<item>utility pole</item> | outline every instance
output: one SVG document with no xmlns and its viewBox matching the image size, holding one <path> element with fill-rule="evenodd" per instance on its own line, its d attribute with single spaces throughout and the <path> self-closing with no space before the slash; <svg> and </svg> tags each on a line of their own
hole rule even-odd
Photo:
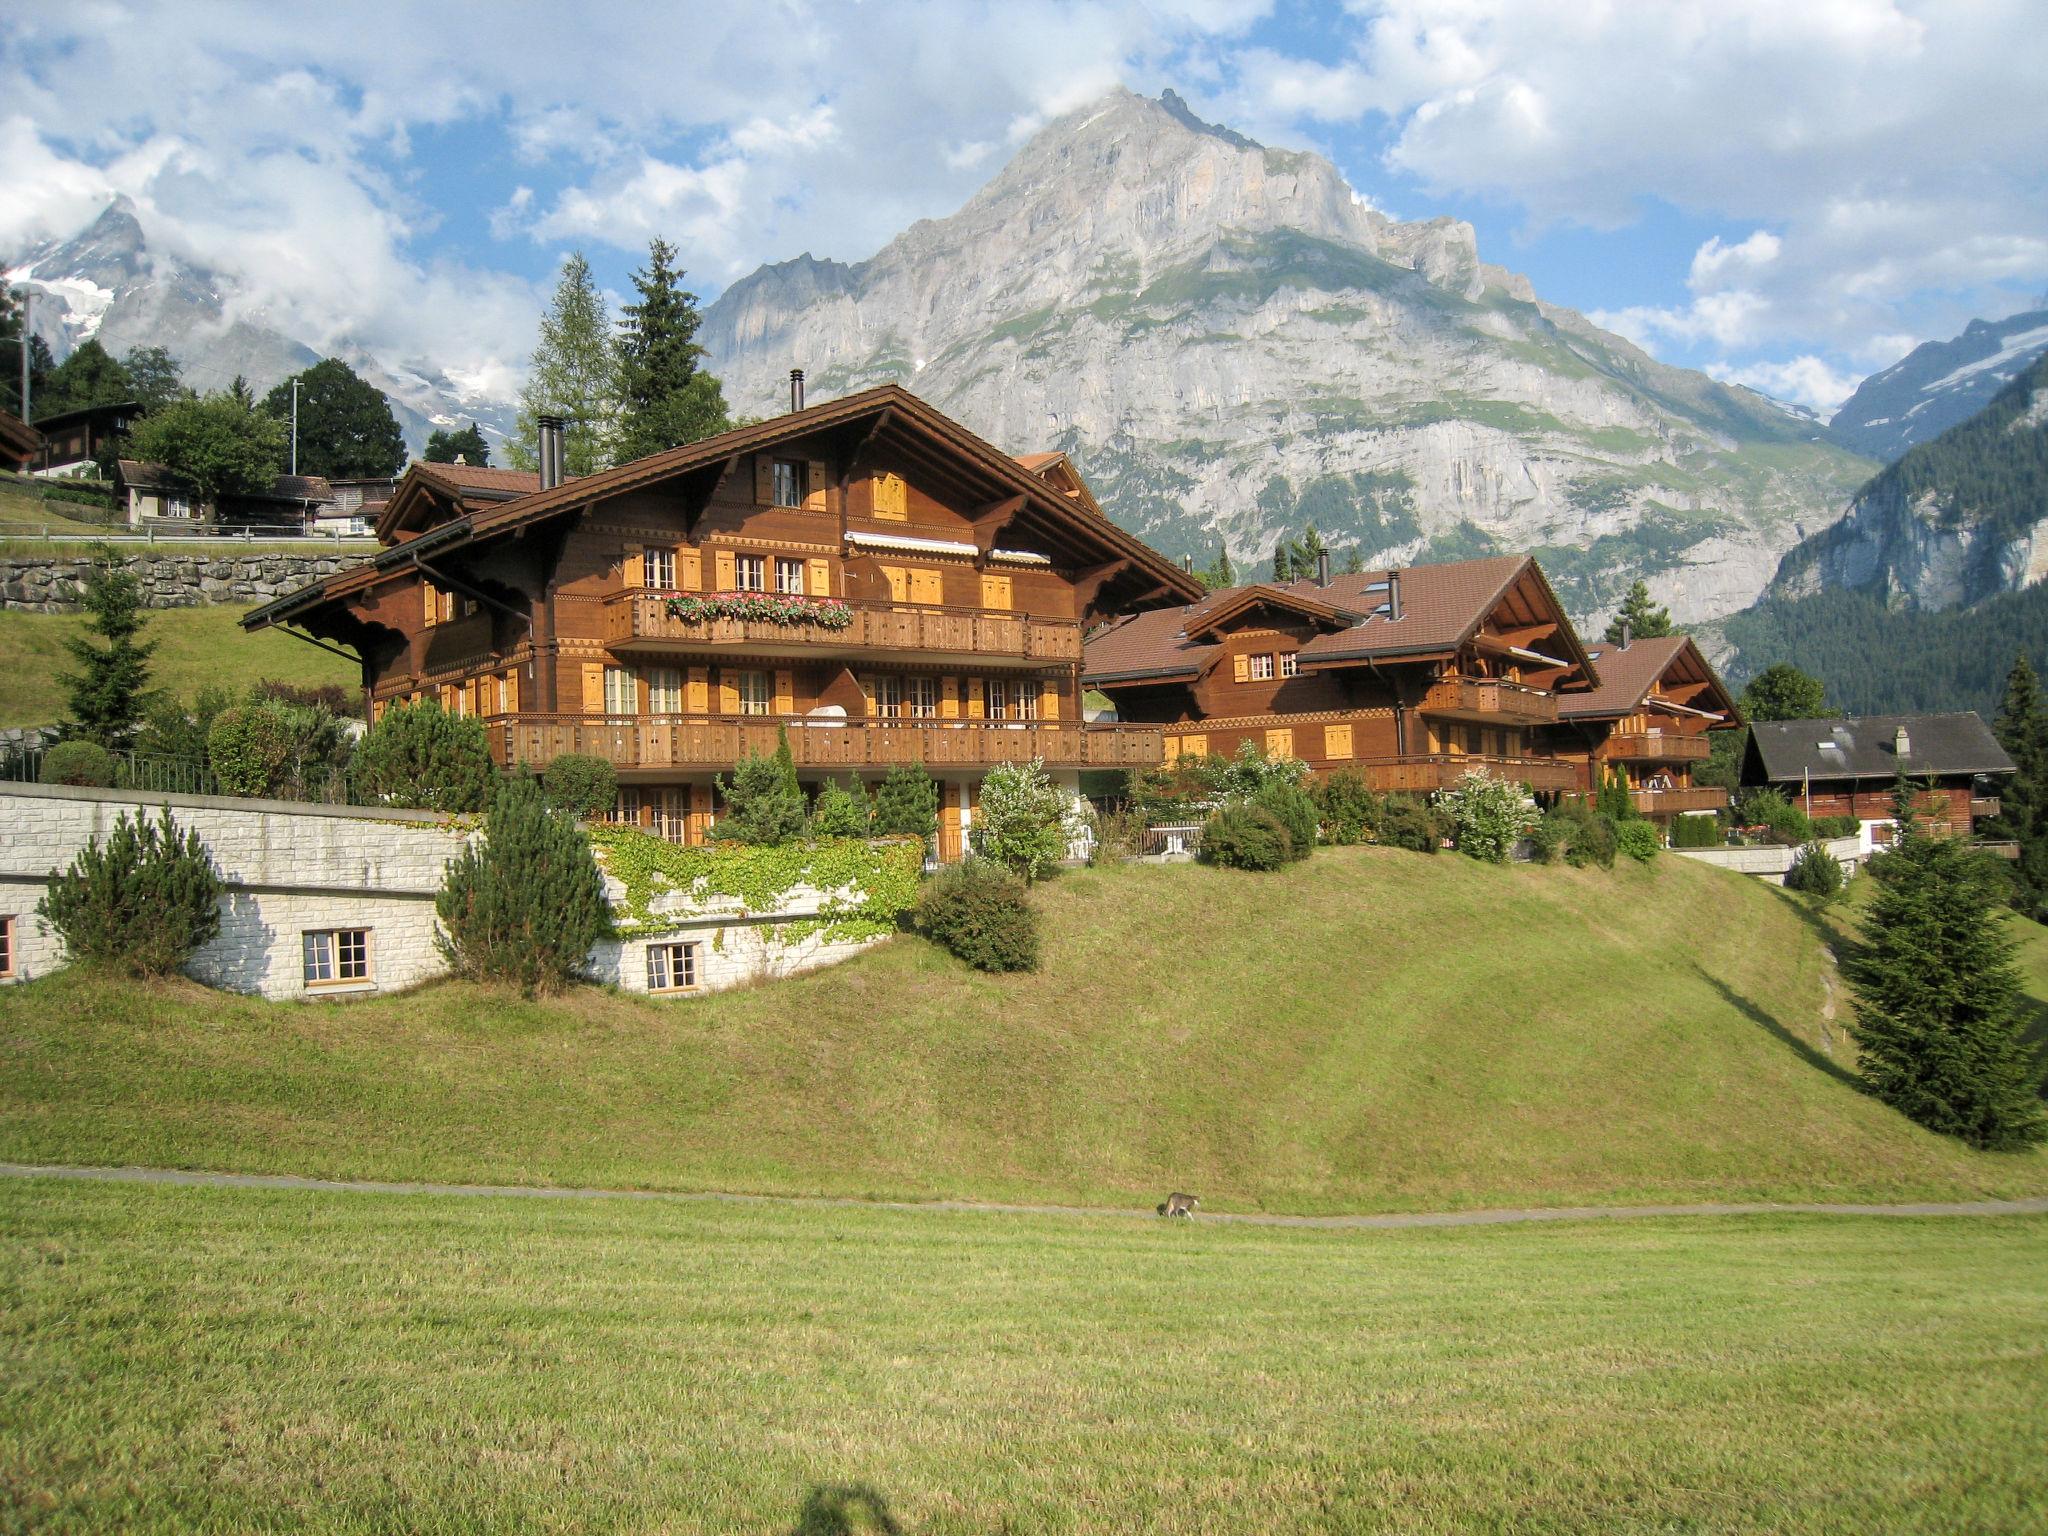
<svg viewBox="0 0 2048 1536">
<path fill-rule="evenodd" d="M 24 423 L 31 421 L 30 380 L 30 368 L 32 344 L 31 306 L 33 290 L 25 286 L 20 290 L 22 302 L 20 346 L 21 390 L 21 418 Z"/>
<path fill-rule="evenodd" d="M 291 473 L 296 479 L 298 472 L 298 405 L 301 382 L 300 378 L 294 377 L 292 381 L 291 469 Z"/>
</svg>

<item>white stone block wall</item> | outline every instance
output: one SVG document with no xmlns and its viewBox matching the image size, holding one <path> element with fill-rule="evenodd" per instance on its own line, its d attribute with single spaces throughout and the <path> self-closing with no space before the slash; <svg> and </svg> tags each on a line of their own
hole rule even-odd
<svg viewBox="0 0 2048 1536">
<path fill-rule="evenodd" d="M 1772 883 L 1782 885 L 1800 850 L 1796 847 L 1776 845 L 1700 849 L 1671 849 L 1667 851 L 1680 857 L 1764 879 Z M 1858 835 L 1826 840 L 1823 845 L 1842 865 L 1845 875 L 1854 878 L 1868 854 Z"/>
</svg>

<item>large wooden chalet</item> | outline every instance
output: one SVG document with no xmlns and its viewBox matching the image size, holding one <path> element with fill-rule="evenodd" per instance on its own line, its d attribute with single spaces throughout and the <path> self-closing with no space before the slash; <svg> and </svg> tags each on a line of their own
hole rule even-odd
<svg viewBox="0 0 2048 1536">
<path fill-rule="evenodd" d="M 1319 770 L 1357 769 L 1376 790 L 1434 791 L 1476 766 L 1545 794 L 1583 790 L 1585 764 L 1557 756 L 1550 731 L 1568 702 L 1595 689 L 1598 674 L 1536 562 L 1527 556 L 1501 557 L 1219 590 L 1193 603 L 1133 614 L 1089 640 L 1084 681 L 1113 699 L 1120 720 L 1162 725 L 1169 761 L 1183 753 L 1232 755 L 1248 740 L 1270 755 L 1291 755 Z"/>
<path fill-rule="evenodd" d="M 1730 800 L 1726 789 L 1693 784 L 1693 770 L 1712 755 L 1708 732 L 1741 724 L 1735 700 L 1689 636 L 1625 637 L 1619 642 L 1604 642 L 1588 649 L 1600 681 L 1592 691 L 1561 697 L 1558 728 L 1549 733 L 1556 755 L 1581 763 L 1585 789 L 1597 789 L 1604 775 L 1622 774 L 1638 811 L 1665 825 L 1675 815 L 1724 810 Z"/>
<path fill-rule="evenodd" d="M 1157 728 L 1085 726 L 1081 708 L 1082 633 L 1108 616 L 1197 597 L 1195 579 L 1109 522 L 1063 455 L 1007 456 L 897 386 L 882 386 L 581 478 L 561 478 L 559 431 L 544 424 L 539 476 L 445 464 L 413 464 L 375 526 L 384 549 L 369 562 L 252 611 L 245 627 L 292 626 L 358 656 L 371 714 L 419 697 L 483 718 L 500 762 L 542 768 L 561 754 L 592 754 L 616 764 L 623 787 L 618 815 L 685 842 L 703 839 L 717 811 L 713 782 L 747 752 L 772 753 L 782 726 L 806 782 L 921 761 L 943 785 L 941 856 L 957 856 L 987 766 L 1036 757 L 1073 782 L 1081 769 L 1158 763 L 1164 750 Z"/>
</svg>

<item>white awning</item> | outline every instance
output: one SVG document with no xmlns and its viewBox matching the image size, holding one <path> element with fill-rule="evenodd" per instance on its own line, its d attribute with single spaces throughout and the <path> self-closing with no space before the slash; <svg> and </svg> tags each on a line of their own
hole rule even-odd
<svg viewBox="0 0 2048 1536">
<path fill-rule="evenodd" d="M 979 552 L 973 543 L 857 530 L 850 530 L 847 535 L 849 543 L 859 546 L 890 550 L 925 553 L 972 558 Z M 1000 562 L 1051 566 L 1050 557 L 1034 552 L 996 549 L 991 552 L 990 559 Z"/>
</svg>

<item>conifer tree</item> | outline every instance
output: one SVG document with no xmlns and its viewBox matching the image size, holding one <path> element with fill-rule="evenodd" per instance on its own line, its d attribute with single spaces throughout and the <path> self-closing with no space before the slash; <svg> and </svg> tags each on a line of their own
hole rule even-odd
<svg viewBox="0 0 2048 1536">
<path fill-rule="evenodd" d="M 526 385 L 521 390 L 517 432 L 506 453 L 513 467 L 530 471 L 538 467 L 538 418 L 546 414 L 565 417 L 564 466 L 567 473 L 584 476 L 617 462 L 614 452 L 619 410 L 618 361 L 605 301 L 581 252 L 573 252 L 565 262 L 556 291 L 542 319 Z"/>
<path fill-rule="evenodd" d="M 143 718 L 150 657 L 156 646 L 136 640 L 144 624 L 138 580 L 109 546 L 95 546 L 93 567 L 86 580 L 80 602 L 90 616 L 86 628 L 104 644 L 83 637 L 68 639 L 65 644 L 81 670 L 60 677 L 68 697 L 71 718 L 65 729 L 66 736 L 91 740 L 112 751 L 129 749 Z"/>
<path fill-rule="evenodd" d="M 2014 1150 L 2048 1138 L 2036 1070 L 2022 1030 L 2013 942 L 1998 926 L 2003 881 L 1986 859 L 1955 838 L 1928 836 L 1914 823 L 1911 786 L 1902 783 L 1896 798 L 1902 815 L 1899 840 L 1871 869 L 1880 886 L 1865 923 L 1866 948 L 1852 967 L 1861 1076 L 1874 1094 L 1923 1126 L 1987 1150 Z"/>
<path fill-rule="evenodd" d="M 940 793 L 938 784 L 920 764 L 898 764 L 892 768 L 879 787 L 875 800 L 873 830 L 876 836 L 917 836 L 928 840 L 936 834 Z"/>
<path fill-rule="evenodd" d="M 1363 574 L 1364 566 L 1360 547 L 1355 543 L 1347 547 L 1340 569 L 1340 574 L 1349 575 Z"/>
<path fill-rule="evenodd" d="M 1215 567 L 1218 587 L 1229 587 L 1235 584 L 1235 572 L 1228 551 L 1227 543 L 1220 543 L 1217 561 Z"/>
<path fill-rule="evenodd" d="M 36 912 L 63 937 L 70 960 L 116 968 L 132 975 L 168 975 L 218 933 L 224 882 L 196 830 L 180 831 L 166 806 L 158 823 L 141 813 L 119 815 L 105 843 L 92 837 L 63 874 L 54 874 Z"/>
<path fill-rule="evenodd" d="M 1610 622 L 1605 632 L 1605 638 L 1609 644 L 1620 644 L 1624 622 L 1635 639 L 1667 637 L 1672 633 L 1672 621 L 1667 607 L 1653 603 L 1645 582 L 1639 578 L 1631 586 L 1614 618 Z"/>
<path fill-rule="evenodd" d="M 711 832 L 714 838 L 758 845 L 780 845 L 799 837 L 804 829 L 805 805 L 792 762 L 784 760 L 787 744 L 785 736 L 774 755 L 747 754 L 736 765 L 730 782 L 721 777 L 717 782 L 725 805 Z"/>
<path fill-rule="evenodd" d="M 683 271 L 673 265 L 677 251 L 662 239 L 651 242 L 648 267 L 632 274 L 640 302 L 626 306 L 620 325 L 618 348 L 621 405 L 616 459 L 623 462 L 707 437 L 732 425 L 719 382 L 699 366 L 705 351 L 694 339 L 700 323 L 696 295 L 682 288 Z"/>
<path fill-rule="evenodd" d="M 2020 856 L 2014 868 L 2014 908 L 2037 921 L 2048 920 L 2048 798 L 2048 716 L 2037 678 L 2024 650 L 2018 653 L 2009 674 L 1993 731 L 2018 770 L 2001 788 L 1998 827 L 2018 844 Z"/>
<path fill-rule="evenodd" d="M 468 427 L 458 431 L 436 430 L 428 435 L 422 457 L 426 462 L 452 464 L 459 458 L 468 466 L 489 467 L 489 445 L 478 424 L 474 420 Z"/>
</svg>

